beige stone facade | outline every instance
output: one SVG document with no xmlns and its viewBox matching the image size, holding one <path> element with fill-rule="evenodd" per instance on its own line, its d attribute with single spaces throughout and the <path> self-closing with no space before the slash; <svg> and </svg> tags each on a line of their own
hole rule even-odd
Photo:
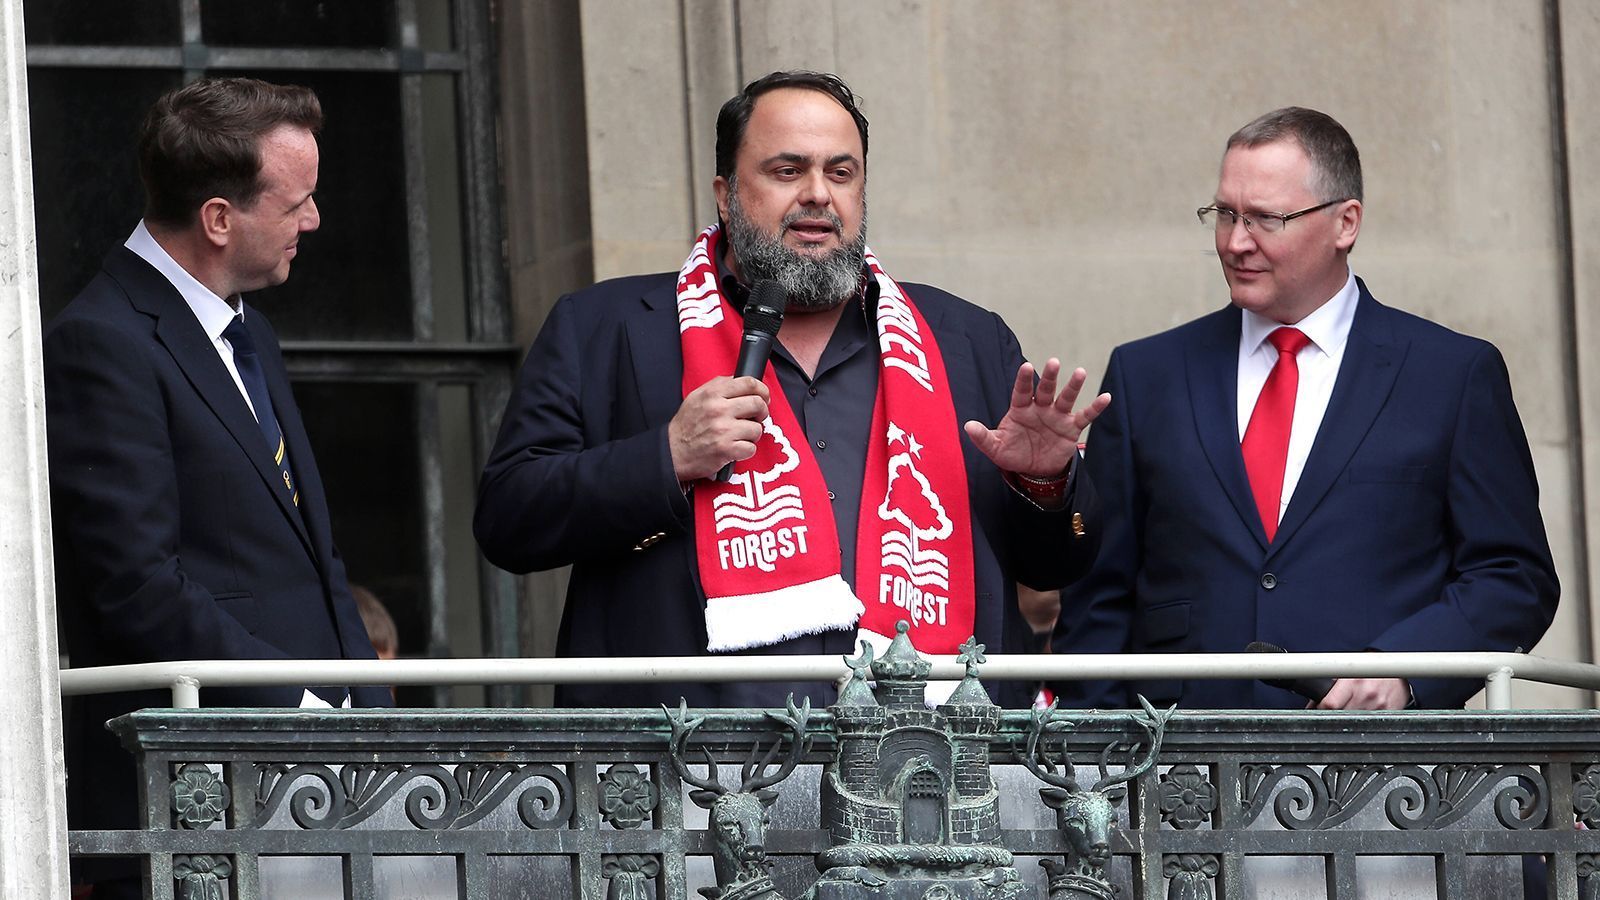
<svg viewBox="0 0 1600 900">
<path fill-rule="evenodd" d="M 836 70 L 861 96 L 872 124 L 869 172 L 872 246 L 898 278 L 933 282 L 1003 313 L 1035 359 L 1054 354 L 1099 376 L 1112 346 L 1189 319 L 1228 302 L 1210 240 L 1192 213 L 1212 197 L 1222 145 L 1229 132 L 1264 111 L 1289 104 L 1322 108 L 1346 124 L 1364 154 L 1368 213 L 1353 264 L 1380 300 L 1496 342 L 1507 359 L 1543 487 L 1542 506 L 1564 588 L 1558 621 L 1536 652 L 1563 659 L 1594 660 L 1590 520 L 1600 509 L 1600 211 L 1600 56 L 1600 5 L 1581 0 L 1074 1 L 1055 0 L 884 0 L 784 3 L 731 0 L 580 0 L 565 4 L 502 4 L 502 148 L 518 340 L 529 341 L 556 295 L 599 278 L 677 268 L 695 231 L 712 218 L 713 126 L 717 107 L 744 82 L 779 67 Z M 550 642 L 559 578 L 538 581 L 536 637 Z M 1524 687 L 1519 702 L 1588 706 L 1588 693 Z"/>
</svg>

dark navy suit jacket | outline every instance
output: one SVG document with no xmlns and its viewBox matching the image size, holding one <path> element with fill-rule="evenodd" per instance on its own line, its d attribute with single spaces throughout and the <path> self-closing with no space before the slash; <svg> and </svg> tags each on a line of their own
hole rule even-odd
<svg viewBox="0 0 1600 900">
<path fill-rule="evenodd" d="M 373 658 L 374 654 L 349 592 L 344 568 L 333 546 L 324 491 L 271 327 L 253 307 L 245 310 L 298 485 L 300 503 L 295 507 L 250 410 L 194 314 L 170 281 L 131 251 L 118 247 L 97 276 L 51 324 L 44 337 L 48 437 L 58 599 L 73 667 L 187 659 Z M 74 828 L 133 825 L 132 759 L 104 728 L 105 720 L 143 706 L 170 706 L 170 696 L 157 692 L 76 698 L 68 725 L 69 795 Z M 201 701 L 208 706 L 298 706 L 304 689 L 294 688 L 205 689 Z M 356 688 L 354 705 L 390 705 L 389 692 L 381 688 Z"/>
<path fill-rule="evenodd" d="M 1167 332 L 1115 349 L 1102 388 L 1113 395 L 1112 407 L 1090 430 L 1086 463 L 1105 504 L 1105 538 L 1095 570 L 1064 594 L 1058 653 L 1237 652 L 1256 639 L 1297 651 L 1507 651 L 1531 648 L 1552 621 L 1559 590 L 1539 510 L 1534 468 L 1500 353 L 1490 344 L 1379 304 L 1359 281 L 1360 297 L 1331 400 L 1276 536 L 1269 546 L 1245 474 L 1237 428 L 1236 389 L 1241 312 L 1232 306 Z M 1065 701 L 1088 706 L 1127 706 L 1134 692 L 1189 708 L 1302 708 L 1305 699 L 1251 680 L 1062 685 Z M 1422 707 L 1457 707 L 1483 686 L 1479 681 L 1417 679 L 1411 685 Z"/>
<path fill-rule="evenodd" d="M 701 655 L 705 653 L 704 596 L 698 585 L 690 505 L 678 487 L 668 449 L 667 424 L 682 402 L 682 359 L 674 292 L 675 275 L 663 274 L 611 280 L 562 299 L 551 312 L 523 367 L 480 484 L 474 531 L 488 560 L 516 573 L 574 565 L 556 651 L 566 657 Z M 1010 490 L 993 464 L 961 437 L 965 450 L 974 528 L 977 638 L 992 652 L 1025 652 L 1033 641 L 1016 605 L 1016 580 L 1047 590 L 1075 578 L 1089 565 L 1098 542 L 1092 488 L 1080 473 L 1069 510 L 1045 513 Z M 1004 415 L 1022 355 L 1015 337 L 998 316 L 929 286 L 906 284 L 905 289 L 933 330 L 946 365 L 958 422 L 973 418 L 994 426 Z M 557 699 L 567 706 L 647 706 L 687 699 L 693 705 L 720 705 L 717 685 L 679 683 L 651 685 L 580 685 L 563 687 Z M 1027 686 L 1011 685 L 998 690 L 1015 702 L 1027 702 Z M 1071 525 L 1074 509 L 1090 524 L 1075 538 Z M 784 696 L 776 689 L 764 702 L 782 706 Z M 851 633 L 840 632 L 843 651 L 851 651 Z"/>
</svg>

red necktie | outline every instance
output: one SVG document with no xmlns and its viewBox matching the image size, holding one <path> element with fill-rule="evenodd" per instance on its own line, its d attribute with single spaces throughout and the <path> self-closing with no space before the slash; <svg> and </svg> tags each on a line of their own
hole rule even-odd
<svg viewBox="0 0 1600 900">
<path fill-rule="evenodd" d="M 1298 385 L 1297 353 L 1311 340 L 1296 328 L 1282 327 L 1272 332 L 1267 338 L 1278 351 L 1278 360 L 1266 379 L 1251 416 L 1241 444 L 1244 462 L 1259 513 L 1269 542 L 1274 538 L 1277 529 L 1285 468 Z"/>
</svg>

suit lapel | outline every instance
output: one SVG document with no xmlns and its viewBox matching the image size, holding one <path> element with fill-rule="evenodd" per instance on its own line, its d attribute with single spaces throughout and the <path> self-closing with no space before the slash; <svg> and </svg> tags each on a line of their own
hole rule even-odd
<svg viewBox="0 0 1600 900">
<path fill-rule="evenodd" d="M 628 344 L 626 350 L 632 362 L 632 371 L 646 425 L 664 422 L 671 417 L 683 401 L 682 373 L 683 369 L 682 350 L 677 323 L 676 300 L 673 287 L 664 286 L 647 291 L 640 297 L 646 310 L 645 314 L 627 318 L 625 331 Z"/>
<path fill-rule="evenodd" d="M 1396 342 L 1387 319 L 1388 311 L 1376 301 L 1358 279 L 1360 294 L 1349 337 L 1331 398 L 1309 455 L 1277 533 L 1269 557 L 1289 541 L 1334 484 L 1365 437 L 1389 397 L 1408 345 Z"/>
<path fill-rule="evenodd" d="M 135 308 L 156 318 L 155 333 L 192 386 L 236 441 L 306 545 L 311 548 L 304 525 L 282 485 L 282 477 L 269 452 L 259 426 L 212 343 L 178 291 L 162 275 L 127 248 L 118 248 L 107 260 L 106 269 L 129 289 L 128 294 Z"/>
<path fill-rule="evenodd" d="M 1260 546 L 1266 548 L 1267 541 L 1243 463 L 1237 425 L 1238 344 L 1241 314 L 1237 308 L 1229 307 L 1202 320 L 1204 327 L 1200 340 L 1189 343 L 1185 351 L 1187 378 L 1193 414 L 1201 446 L 1211 467 L 1246 529 Z"/>
</svg>

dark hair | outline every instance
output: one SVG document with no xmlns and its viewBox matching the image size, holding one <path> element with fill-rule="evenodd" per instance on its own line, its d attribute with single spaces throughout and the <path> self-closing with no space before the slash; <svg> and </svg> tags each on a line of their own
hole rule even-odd
<svg viewBox="0 0 1600 900">
<path fill-rule="evenodd" d="M 322 111 L 318 98 L 308 87 L 277 85 L 250 78 L 205 78 L 166 93 L 152 106 L 141 127 L 138 146 L 140 173 L 146 192 L 146 219 L 171 226 L 188 225 L 203 202 L 217 196 L 247 208 L 264 188 L 260 181 L 260 139 L 279 125 L 292 125 L 315 133 L 321 129 Z"/>
<path fill-rule="evenodd" d="M 1323 201 L 1351 199 L 1363 200 L 1363 184 L 1359 153 L 1347 130 L 1332 117 L 1319 111 L 1298 107 L 1287 107 L 1264 114 L 1237 131 L 1228 139 L 1226 150 L 1241 146 L 1252 148 L 1284 140 L 1294 140 L 1301 148 L 1313 165 L 1315 182 L 1313 186 Z"/>
<path fill-rule="evenodd" d="M 749 83 L 736 95 L 724 103 L 718 114 L 716 129 L 716 175 L 731 179 L 734 173 L 736 153 L 741 145 L 756 99 L 764 93 L 783 88 L 796 88 L 816 91 L 830 96 L 849 113 L 856 125 L 861 139 L 864 165 L 868 141 L 868 122 L 857 106 L 857 99 L 847 84 L 836 75 L 798 70 L 774 72 Z"/>
</svg>

